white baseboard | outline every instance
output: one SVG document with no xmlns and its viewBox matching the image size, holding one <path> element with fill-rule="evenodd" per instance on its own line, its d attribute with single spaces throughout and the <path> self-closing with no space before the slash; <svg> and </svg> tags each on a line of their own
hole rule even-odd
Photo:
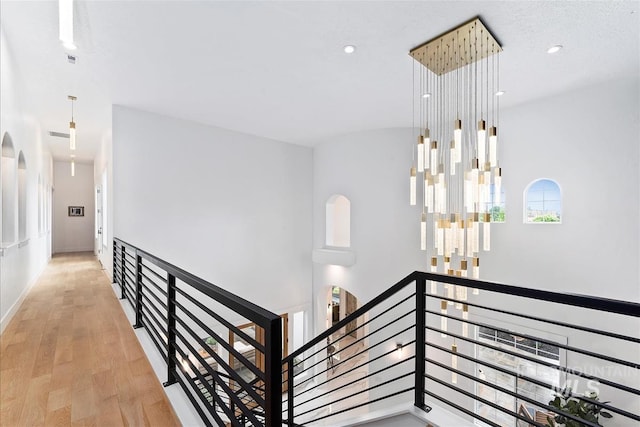
<svg viewBox="0 0 640 427">
<path fill-rule="evenodd" d="M 18 298 L 0 321 L 0 334 L 2 334 L 20 307 L 22 303 L 31 289 L 36 283 L 42 274 L 47 265 L 49 260 L 47 260 L 39 271 L 32 280 L 28 283 L 26 287 Z"/>
</svg>

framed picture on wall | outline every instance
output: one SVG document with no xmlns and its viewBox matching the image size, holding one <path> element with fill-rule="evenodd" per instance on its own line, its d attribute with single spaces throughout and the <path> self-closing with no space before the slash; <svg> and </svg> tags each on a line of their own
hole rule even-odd
<svg viewBox="0 0 640 427">
<path fill-rule="evenodd" d="M 68 216 L 84 216 L 84 206 L 69 206 L 68 209 Z"/>
</svg>

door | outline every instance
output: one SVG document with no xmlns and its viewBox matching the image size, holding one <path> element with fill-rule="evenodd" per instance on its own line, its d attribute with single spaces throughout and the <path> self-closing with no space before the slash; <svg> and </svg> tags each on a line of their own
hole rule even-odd
<svg viewBox="0 0 640 427">
<path fill-rule="evenodd" d="M 102 224 L 103 220 L 102 215 L 102 200 L 101 187 L 102 186 L 98 185 L 95 190 L 95 215 L 94 252 L 96 255 L 100 255 L 102 252 Z"/>
<path fill-rule="evenodd" d="M 345 316 L 348 316 L 355 312 L 357 308 L 357 298 L 347 291 L 345 291 L 346 309 Z M 345 327 L 345 333 L 353 337 L 353 338 L 357 338 L 357 318 L 347 324 Z"/>
</svg>

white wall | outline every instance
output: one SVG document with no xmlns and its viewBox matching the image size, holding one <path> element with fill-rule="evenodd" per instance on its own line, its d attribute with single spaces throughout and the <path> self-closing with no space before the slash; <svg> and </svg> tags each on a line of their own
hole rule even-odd
<svg viewBox="0 0 640 427">
<path fill-rule="evenodd" d="M 53 245 L 53 253 L 93 251 L 94 247 L 94 190 L 93 186 L 94 180 L 94 168 L 92 163 L 75 163 L 75 176 L 71 176 L 71 163 L 67 161 L 54 161 Z M 74 217 L 68 215 L 68 206 L 84 206 L 84 216 Z"/>
<path fill-rule="evenodd" d="M 639 88 L 637 79 L 607 83 L 502 111 L 500 152 L 506 196 L 507 222 L 492 227 L 492 252 L 481 254 L 481 279 L 521 286 L 640 302 L 639 195 Z M 332 194 L 343 194 L 351 200 L 351 249 L 355 252 L 356 264 L 350 267 L 314 264 L 315 333 L 325 329 L 327 285 L 336 285 L 346 288 L 365 303 L 414 270 L 428 271 L 428 254 L 419 250 L 419 207 L 409 207 L 408 182 L 413 136 L 409 129 L 387 129 L 353 134 L 329 139 L 314 149 L 314 248 L 322 248 L 325 238 L 325 203 Z M 562 225 L 524 225 L 522 218 L 522 192 L 531 181 L 542 176 L 559 181 L 564 197 Z M 544 306 L 536 310 L 537 315 L 635 336 L 638 332 L 638 323 L 626 320 L 623 325 L 615 316 Z M 606 352 L 611 350 L 611 340 L 593 338 L 554 329 L 554 333 L 569 337 L 569 344 Z M 602 388 L 604 398 L 636 412 L 640 406 L 640 399 Z M 573 354 L 565 361 L 569 366 L 589 372 L 613 368 Z M 637 360 L 637 348 L 617 344 L 614 356 L 627 360 Z M 621 383 L 637 383 L 637 374 L 621 369 L 613 372 L 612 379 Z M 506 306 L 518 311 L 517 302 Z M 587 383 L 583 380 L 578 391 L 582 392 Z M 622 425 L 623 417 L 610 425 Z M 489 298 L 486 292 L 479 300 Z"/>
<path fill-rule="evenodd" d="M 22 151 L 25 157 L 26 167 L 26 237 L 18 241 L 17 224 L 17 188 L 13 189 L 15 200 L 15 238 L 13 242 L 6 242 L 0 250 L 0 331 L 4 330 L 30 287 L 43 269 L 51 255 L 50 231 L 46 226 L 40 229 L 38 221 L 39 197 L 38 175 L 43 183 L 42 200 L 43 207 L 50 194 L 52 179 L 51 155 L 42 140 L 43 131 L 39 124 L 30 119 L 28 105 L 37 101 L 26 97 L 25 83 L 22 81 L 4 32 L 0 28 L 0 94 L 0 139 L 7 131 L 11 136 L 16 153 L 16 168 L 18 152 Z M 50 210 L 44 213 L 50 214 Z"/>
<path fill-rule="evenodd" d="M 112 136 L 111 129 L 103 135 L 101 142 L 100 148 L 94 160 L 94 188 L 102 185 L 103 174 L 107 173 L 107 187 L 106 191 L 107 203 L 106 207 L 103 206 L 107 223 L 106 231 L 107 243 L 106 247 L 96 238 L 94 251 L 97 255 L 108 276 L 113 280 L 113 197 L 112 142 Z"/>
<path fill-rule="evenodd" d="M 640 298 L 640 278 L 638 264 L 640 257 L 640 202 L 638 189 L 640 178 L 638 79 L 608 83 L 502 111 L 500 152 L 507 205 L 507 223 L 492 226 L 492 251 L 481 255 L 481 277 L 486 280 L 528 287 L 586 294 L 638 302 Z M 366 132 L 333 138 L 316 147 L 314 153 L 314 248 L 324 246 L 325 203 L 332 194 L 345 194 L 351 201 L 351 224 L 352 246 L 358 262 L 353 267 L 317 266 L 313 269 L 315 294 L 322 286 L 333 284 L 345 287 L 361 299 L 368 300 L 415 269 L 427 270 L 427 254 L 419 250 L 419 207 L 410 207 L 408 201 L 408 182 L 412 139 L 410 130 L 393 129 Z M 559 225 L 524 225 L 522 219 L 522 192 L 531 181 L 542 176 L 558 180 L 563 192 L 563 223 Z"/>
<path fill-rule="evenodd" d="M 275 312 L 309 303 L 311 296 L 311 265 L 312 153 L 311 149 L 122 107 L 113 106 L 113 182 L 114 236 L 120 238 L 217 285 Z"/>
<path fill-rule="evenodd" d="M 508 221 L 492 228 L 492 251 L 481 258 L 481 278 L 526 286 L 640 302 L 640 201 L 638 189 L 640 185 L 640 129 L 639 84 L 637 79 L 611 82 L 501 111 L 502 135 L 501 159 L 506 197 Z M 560 225 L 524 225 L 522 219 L 523 191 L 530 182 L 543 176 L 558 181 L 563 194 L 563 219 Z"/>
</svg>

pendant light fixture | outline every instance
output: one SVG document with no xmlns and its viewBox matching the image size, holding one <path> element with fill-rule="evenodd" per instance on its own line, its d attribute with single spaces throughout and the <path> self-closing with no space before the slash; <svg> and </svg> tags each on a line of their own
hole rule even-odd
<svg viewBox="0 0 640 427">
<path fill-rule="evenodd" d="M 69 124 L 70 147 L 70 150 L 74 151 L 76 148 L 76 124 L 74 121 L 74 103 L 77 99 L 77 97 L 68 94 L 68 98 L 71 102 L 71 120 Z"/>
<path fill-rule="evenodd" d="M 447 329 L 447 317 L 445 317 L 447 314 L 447 305 L 448 305 L 446 300 L 441 300 L 441 312 L 442 316 L 440 316 L 441 320 L 441 337 L 444 338 L 448 335 L 446 335 Z"/>
<path fill-rule="evenodd" d="M 73 0 L 59 0 L 59 38 L 65 49 L 74 50 L 77 48 L 74 41 L 73 12 L 74 5 L 73 4 Z"/>
<path fill-rule="evenodd" d="M 451 351 L 452 349 L 451 358 L 451 366 L 453 370 L 457 370 L 458 367 L 457 346 L 454 338 L 454 343 L 452 344 Z M 458 383 L 457 382 L 457 373 L 454 371 L 452 371 L 451 376 L 451 382 L 454 384 Z"/>
<path fill-rule="evenodd" d="M 71 165 L 70 163 L 71 171 L 71 176 L 74 177 L 75 175 L 75 156 L 73 155 L 71 155 Z"/>
<path fill-rule="evenodd" d="M 409 51 L 414 60 L 413 79 L 414 97 L 413 116 L 414 129 L 420 130 L 412 156 L 413 162 L 410 178 L 411 205 L 416 205 L 416 194 L 421 194 L 424 200 L 420 223 L 421 249 L 427 252 L 431 272 L 438 272 L 437 266 L 443 266 L 439 273 L 463 277 L 479 278 L 479 252 L 491 249 L 491 207 L 499 204 L 502 176 L 498 155 L 498 102 L 495 94 L 499 92 L 499 54 L 502 50 L 500 44 L 479 18 L 475 18 Z M 466 301 L 466 289 L 455 287 L 456 300 Z M 453 286 L 446 288 L 447 297 L 453 297 Z M 424 187 L 422 191 L 415 190 L 420 182 Z"/>
</svg>

